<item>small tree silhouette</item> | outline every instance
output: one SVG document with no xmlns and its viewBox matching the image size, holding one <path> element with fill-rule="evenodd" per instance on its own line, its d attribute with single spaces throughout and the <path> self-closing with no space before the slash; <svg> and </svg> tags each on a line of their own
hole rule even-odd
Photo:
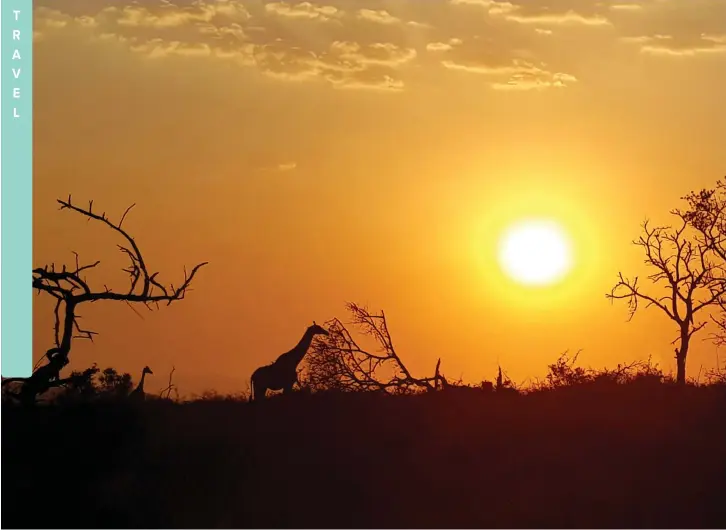
<svg viewBox="0 0 726 530">
<path fill-rule="evenodd" d="M 724 262 L 714 251 L 714 247 L 694 233 L 692 216 L 685 212 L 675 210 L 670 213 L 679 219 L 678 228 L 667 226 L 650 228 L 648 220 L 643 223 L 643 235 L 632 243 L 642 248 L 645 255 L 645 264 L 655 271 L 647 277 L 654 289 L 661 287 L 661 293 L 646 293 L 638 283 L 638 276 L 628 280 L 619 272 L 619 280 L 607 296 L 611 300 L 622 299 L 627 301 L 629 310 L 629 322 L 633 317 L 642 301 L 648 307 L 656 307 L 678 326 L 678 335 L 674 341 L 677 367 L 677 383 L 686 384 L 686 361 L 692 337 L 706 325 L 706 321 L 695 321 L 698 315 L 721 301 L 726 293 Z"/>
<path fill-rule="evenodd" d="M 196 265 L 188 275 L 185 268 L 184 280 L 178 287 L 162 285 L 157 279 L 158 272 L 151 273 L 134 238 L 122 228 L 123 222 L 134 205 L 128 207 L 117 224 L 113 222 L 104 213 L 98 214 L 92 211 L 94 201 L 90 201 L 87 209 L 73 205 L 70 195 L 67 200 L 58 200 L 61 210 L 70 210 L 103 224 L 122 237 L 125 243 L 117 246 L 128 258 L 131 264 L 123 270 L 130 275 L 130 287 L 125 291 L 116 291 L 106 286 L 101 290 L 94 290 L 86 280 L 85 273 L 99 265 L 99 261 L 81 266 L 79 256 L 75 253 L 75 264 L 72 269 L 64 265 L 58 271 L 53 263 L 33 270 L 33 288 L 52 296 L 56 301 L 54 312 L 55 317 L 54 336 L 55 346 L 47 351 L 44 357 L 47 363 L 37 367 L 29 378 L 10 378 L 3 380 L 3 385 L 12 382 L 23 382 L 20 391 L 14 396 L 25 404 L 33 404 L 38 396 L 55 387 L 79 380 L 79 374 L 73 374 L 70 378 L 60 379 L 60 372 L 69 362 L 68 358 L 74 338 L 92 340 L 96 333 L 80 327 L 78 311 L 80 305 L 88 302 L 109 301 L 144 304 L 149 310 L 161 303 L 169 304 L 184 298 L 196 273 L 206 262 Z"/>
</svg>

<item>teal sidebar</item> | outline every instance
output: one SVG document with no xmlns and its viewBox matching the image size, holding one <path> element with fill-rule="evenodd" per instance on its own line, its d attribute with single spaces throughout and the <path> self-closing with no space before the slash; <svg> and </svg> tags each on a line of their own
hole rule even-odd
<svg viewBox="0 0 726 530">
<path fill-rule="evenodd" d="M 33 296 L 30 276 L 32 267 L 32 238 L 33 118 L 32 114 L 33 34 L 33 0 L 0 0 L 0 25 L 1 113 L 0 134 L 1 223 L 0 286 L 2 377 L 28 377 L 32 371 L 32 310 Z"/>
</svg>

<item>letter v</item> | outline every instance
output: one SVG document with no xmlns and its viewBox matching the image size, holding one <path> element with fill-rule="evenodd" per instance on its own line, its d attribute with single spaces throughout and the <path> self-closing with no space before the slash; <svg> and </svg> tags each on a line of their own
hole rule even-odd
<svg viewBox="0 0 726 530">
<path fill-rule="evenodd" d="M 20 75 L 21 71 L 21 69 L 19 68 L 17 69 L 13 68 L 12 71 L 15 79 L 18 79 Z"/>
</svg>

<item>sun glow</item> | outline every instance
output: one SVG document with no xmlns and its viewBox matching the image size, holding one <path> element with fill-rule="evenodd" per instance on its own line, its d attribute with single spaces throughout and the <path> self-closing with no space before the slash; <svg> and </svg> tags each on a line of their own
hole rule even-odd
<svg viewBox="0 0 726 530">
<path fill-rule="evenodd" d="M 532 219 L 518 222 L 507 229 L 500 239 L 498 256 L 500 266 L 509 277 L 521 284 L 529 286 L 542 286 L 555 283 L 563 279 L 572 268 L 573 262 L 571 244 L 569 238 L 562 227 L 554 221 L 541 219 Z"/>
</svg>

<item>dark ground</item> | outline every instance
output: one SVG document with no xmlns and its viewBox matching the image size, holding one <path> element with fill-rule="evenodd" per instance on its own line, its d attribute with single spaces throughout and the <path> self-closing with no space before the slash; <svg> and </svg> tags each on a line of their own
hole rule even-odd
<svg viewBox="0 0 726 530">
<path fill-rule="evenodd" d="M 417 396 L 345 395 L 334 394 L 282 396 L 254 406 L 243 402 L 200 401 L 183 404 L 158 401 L 134 408 L 124 403 L 45 407 L 29 411 L 2 405 L 2 528 L 122 527 L 213 528 L 256 527 L 379 527 L 493 527 L 726 528 L 726 386 L 676 388 L 665 384 L 577 387 L 525 395 L 476 391 L 442 392 Z"/>
</svg>

